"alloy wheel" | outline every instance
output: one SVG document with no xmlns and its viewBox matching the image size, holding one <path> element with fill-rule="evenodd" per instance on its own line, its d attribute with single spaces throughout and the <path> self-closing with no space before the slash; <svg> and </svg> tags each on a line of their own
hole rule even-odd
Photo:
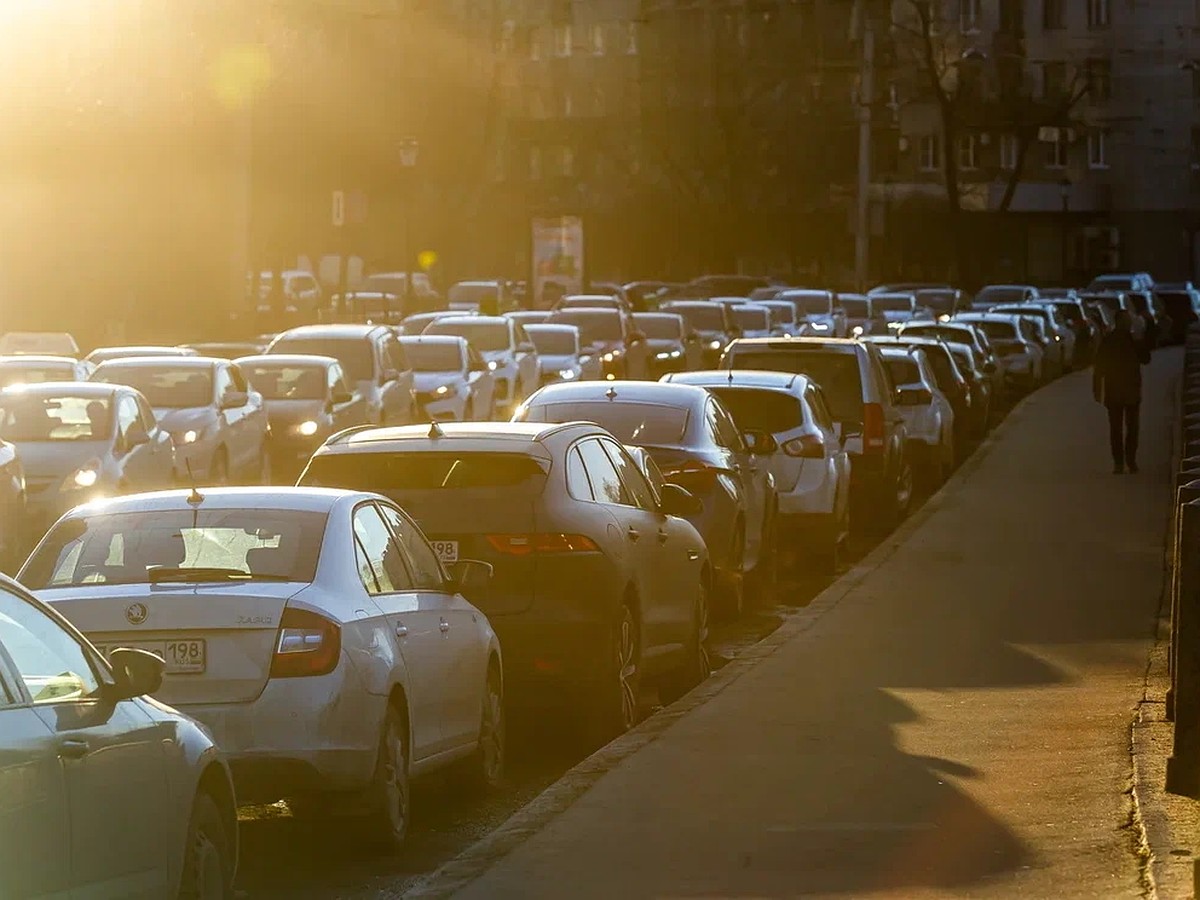
<svg viewBox="0 0 1200 900">
<path fill-rule="evenodd" d="M 393 717 L 389 716 L 383 747 L 383 800 L 388 821 L 394 836 L 403 836 L 407 830 L 409 810 L 409 788 L 407 774 L 407 761 L 403 738 Z"/>
<path fill-rule="evenodd" d="M 481 772 L 484 781 L 489 784 L 495 784 L 502 778 L 505 762 L 505 723 L 503 707 L 503 699 L 499 682 L 499 675 L 494 670 L 489 673 L 480 734 Z"/>
<path fill-rule="evenodd" d="M 636 628 L 632 613 L 629 607 L 625 605 L 616 641 L 616 661 L 619 680 L 621 705 L 621 723 L 624 730 L 631 729 L 636 722 L 638 705 L 637 684 L 637 651 Z"/>
</svg>

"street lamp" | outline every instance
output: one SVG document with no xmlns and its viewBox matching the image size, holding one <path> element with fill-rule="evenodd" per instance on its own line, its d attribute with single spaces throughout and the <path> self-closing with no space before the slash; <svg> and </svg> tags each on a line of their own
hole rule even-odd
<svg viewBox="0 0 1200 900">
<path fill-rule="evenodd" d="M 1064 176 L 1059 182 L 1062 221 L 1061 232 L 1061 259 L 1060 266 L 1063 285 L 1067 286 L 1068 252 L 1068 223 L 1070 194 L 1072 186 L 1070 179 Z"/>
<path fill-rule="evenodd" d="M 413 267 L 411 213 L 412 200 L 415 193 L 412 174 L 417 164 L 419 149 L 419 141 L 413 137 L 406 137 L 400 141 L 399 152 L 400 165 L 404 172 L 403 199 L 403 246 L 405 279 L 403 315 L 413 314 Z"/>
</svg>

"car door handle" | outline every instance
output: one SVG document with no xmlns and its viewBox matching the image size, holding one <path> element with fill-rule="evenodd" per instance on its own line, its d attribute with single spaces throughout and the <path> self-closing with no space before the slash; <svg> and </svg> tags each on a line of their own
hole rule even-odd
<svg viewBox="0 0 1200 900">
<path fill-rule="evenodd" d="M 627 530 L 627 535 L 629 539 L 634 542 L 638 541 L 640 538 L 640 532 L 631 526 Z"/>
<path fill-rule="evenodd" d="M 66 759 L 81 759 L 89 752 L 90 746 L 86 740 L 78 739 L 64 739 L 59 746 L 59 757 Z"/>
<path fill-rule="evenodd" d="M 443 634 L 447 633 L 450 629 L 450 623 L 446 619 L 442 618 L 439 625 L 440 630 Z"/>
<path fill-rule="evenodd" d="M 406 625 L 400 624 L 395 627 L 395 633 L 398 638 L 406 638 L 408 635 L 408 629 Z"/>
</svg>

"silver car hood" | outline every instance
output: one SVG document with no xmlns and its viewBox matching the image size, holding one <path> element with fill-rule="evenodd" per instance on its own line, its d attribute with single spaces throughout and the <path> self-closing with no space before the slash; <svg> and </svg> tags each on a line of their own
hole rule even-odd
<svg viewBox="0 0 1200 900">
<path fill-rule="evenodd" d="M 174 432 L 196 429 L 215 421 L 218 412 L 211 406 L 177 409 L 155 408 L 154 412 L 160 427 L 169 431 Z"/>
<path fill-rule="evenodd" d="M 91 460 L 107 455 L 109 451 L 109 444 L 105 441 L 56 441 L 54 442 L 27 442 L 15 444 L 17 454 L 21 460 L 26 475 L 33 478 L 65 477 Z"/>
</svg>

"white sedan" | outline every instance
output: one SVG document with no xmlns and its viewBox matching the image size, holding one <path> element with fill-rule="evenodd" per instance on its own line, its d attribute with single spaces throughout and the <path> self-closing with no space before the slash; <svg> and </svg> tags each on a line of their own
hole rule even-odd
<svg viewBox="0 0 1200 900">
<path fill-rule="evenodd" d="M 263 483 L 269 481 L 270 467 L 266 444 L 270 425 L 263 397 L 251 388 L 239 367 L 228 360 L 196 356 L 169 358 L 146 357 L 109 361 L 98 366 L 90 381 L 133 386 L 148 400 L 160 427 L 172 434 L 176 449 L 176 476 L 183 484 L 190 481 L 223 484 L 234 478 Z"/>
<path fill-rule="evenodd" d="M 370 493 L 307 488 L 227 488 L 147 494 L 79 507 L 58 523 L 37 547 L 19 574 L 25 585 L 66 616 L 100 648 L 136 647 L 164 657 L 167 675 L 156 697 L 181 709 L 207 726 L 230 761 L 240 801 L 289 799 L 297 815 L 350 815 L 365 828 L 365 838 L 393 846 L 402 843 L 409 824 L 409 779 L 458 762 L 479 786 L 493 786 L 501 776 L 504 759 L 503 683 L 499 643 L 486 616 L 462 597 L 460 591 L 487 590 L 491 566 L 462 560 L 448 576 L 420 529 L 392 502 Z"/>
<path fill-rule="evenodd" d="M 414 377 L 413 395 L 418 414 L 431 421 L 462 421 L 490 419 L 494 406 L 495 383 L 493 374 L 480 354 L 471 347 L 464 338 L 448 335 L 401 336 L 400 341 L 413 367 Z"/>
<path fill-rule="evenodd" d="M 897 406 L 907 425 L 909 456 L 925 477 L 930 487 L 939 487 L 953 469 L 956 458 L 954 439 L 955 425 L 953 408 L 948 398 L 938 389 L 936 376 L 925 351 L 918 346 L 892 346 L 881 344 L 880 349 L 893 384 L 897 386 Z"/>
<path fill-rule="evenodd" d="M 213 740 L 191 719 L 143 696 L 157 691 L 163 679 L 163 660 L 133 649 L 112 650 L 109 662 L 61 615 L 29 594 L 17 583 L 0 575 L 0 778 L 5 784 L 0 805 L 0 897 L 231 897 L 237 862 L 238 838 L 234 792 L 228 765 Z"/>
</svg>

